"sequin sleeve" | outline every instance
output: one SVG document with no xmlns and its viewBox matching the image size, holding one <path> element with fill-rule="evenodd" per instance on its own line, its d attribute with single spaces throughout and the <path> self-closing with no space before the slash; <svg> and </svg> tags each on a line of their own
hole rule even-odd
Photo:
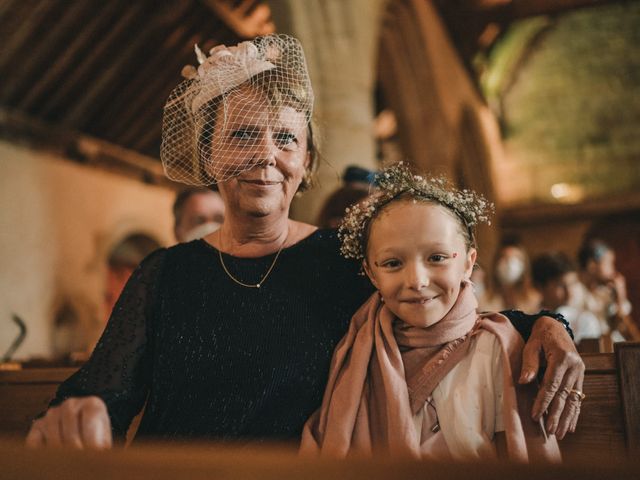
<svg viewBox="0 0 640 480">
<path fill-rule="evenodd" d="M 524 339 L 526 342 L 530 338 L 533 327 L 536 321 L 543 316 L 549 316 L 560 322 L 567 332 L 571 339 L 574 339 L 574 334 L 568 321 L 559 313 L 543 310 L 535 314 L 527 314 L 518 310 L 508 310 L 500 312 L 508 318 Z"/>
<path fill-rule="evenodd" d="M 116 438 L 124 437 L 133 417 L 140 411 L 145 402 L 151 377 L 153 344 L 150 340 L 156 302 L 156 293 L 167 249 L 161 249 L 148 256 L 132 274 L 115 305 L 106 327 L 88 362 L 72 376 L 61 384 L 50 406 L 55 406 L 70 397 L 95 395 L 103 399 L 107 406 L 111 421 L 113 433 Z"/>
</svg>

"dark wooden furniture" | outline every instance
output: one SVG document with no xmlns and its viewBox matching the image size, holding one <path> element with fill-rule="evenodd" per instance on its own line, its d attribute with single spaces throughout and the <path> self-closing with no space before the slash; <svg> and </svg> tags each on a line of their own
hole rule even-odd
<svg viewBox="0 0 640 480">
<path fill-rule="evenodd" d="M 297 455 L 294 448 L 271 445 L 241 447 L 217 444 L 145 444 L 103 452 L 77 451 L 61 449 L 28 450 L 14 442 L 4 442 L 0 438 L 0 477 L 4 480 L 53 480 L 60 479 L 123 480 L 134 479 L 173 480 L 178 479 L 201 480 L 230 480 L 234 479 L 257 480 L 334 480 L 339 479 L 362 480 L 418 480 L 491 480 L 506 479 L 529 480 L 637 480 L 640 467 L 639 459 L 625 459 L 615 462 L 600 462 L 588 461 L 567 465 L 521 465 L 504 462 L 446 463 L 379 456 L 366 460 L 355 458 L 339 461 L 324 458 L 306 459 Z"/>
<path fill-rule="evenodd" d="M 574 434 L 568 434 L 561 444 L 564 459 L 570 462 L 590 461 L 595 458 L 618 459 L 640 453 L 640 381 L 636 380 L 640 373 L 640 343 L 620 343 L 615 345 L 615 353 L 583 354 L 586 370 L 583 390 L 587 396 L 583 403 L 581 415 L 577 430 Z M 10 436 L 23 437 L 28 430 L 32 417 L 45 409 L 59 383 L 74 372 L 76 368 L 37 368 L 14 371 L 0 371 L 0 436 Z M 138 426 L 136 421 L 129 434 Z"/>
<path fill-rule="evenodd" d="M 46 409 L 56 390 L 58 385 L 76 371 L 76 368 L 30 368 L 14 371 L 0 371 L 0 435 L 25 436 L 35 415 Z"/>
<path fill-rule="evenodd" d="M 640 453 L 640 382 L 637 378 L 640 374 L 640 343 L 625 342 L 614 344 L 614 353 L 581 354 L 586 366 L 583 390 L 587 396 L 582 405 L 581 414 L 576 433 L 567 435 L 561 444 L 564 459 L 580 461 L 595 458 L 616 458 Z"/>
</svg>

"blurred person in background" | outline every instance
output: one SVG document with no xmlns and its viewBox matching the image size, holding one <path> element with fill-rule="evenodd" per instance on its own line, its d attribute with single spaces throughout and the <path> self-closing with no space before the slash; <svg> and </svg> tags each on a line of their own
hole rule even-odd
<svg viewBox="0 0 640 480">
<path fill-rule="evenodd" d="M 480 305 L 480 309 L 486 311 L 500 311 L 514 309 L 530 313 L 537 311 L 541 297 L 532 284 L 531 278 L 529 257 L 525 249 L 516 238 L 505 238 L 495 255 L 493 266 L 491 291 L 487 293 L 486 298 Z"/>
<path fill-rule="evenodd" d="M 574 334 L 574 342 L 579 345 L 583 339 L 599 339 L 602 333 L 599 321 L 593 313 L 587 310 L 581 309 L 573 305 L 579 285 L 578 273 L 576 267 L 567 255 L 561 252 L 550 252 L 537 256 L 532 263 L 532 277 L 534 285 L 540 292 L 542 296 L 539 308 L 559 313 L 565 317 L 570 324 Z"/>
<path fill-rule="evenodd" d="M 375 172 L 355 165 L 351 165 L 346 168 L 342 176 L 342 185 L 335 190 L 326 200 L 321 209 L 316 223 L 321 228 L 337 228 L 342 220 L 344 216 L 346 208 L 359 202 L 369 195 L 373 185 L 375 177 Z"/>
<path fill-rule="evenodd" d="M 218 192 L 210 188 L 202 187 L 197 188 L 190 188 L 182 191 L 177 195 L 173 206 L 174 224 L 174 234 L 177 241 L 181 243 L 188 242 L 197 239 L 202 238 L 218 229 L 224 220 L 225 208 L 223 201 Z"/>
<path fill-rule="evenodd" d="M 592 238 L 585 241 L 578 253 L 578 261 L 580 269 L 580 282 L 574 302 L 575 307 L 591 311 L 598 318 L 603 335 L 609 335 L 613 343 L 628 340 L 640 340 L 640 330 L 630 317 L 632 307 L 627 296 L 626 281 L 623 275 L 617 271 L 615 264 L 616 256 L 612 248 L 606 243 L 599 239 Z"/>
</svg>

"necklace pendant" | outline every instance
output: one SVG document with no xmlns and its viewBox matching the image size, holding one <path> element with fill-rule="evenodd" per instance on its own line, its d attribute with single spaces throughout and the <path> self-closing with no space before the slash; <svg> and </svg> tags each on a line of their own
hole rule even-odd
<svg viewBox="0 0 640 480">
<path fill-rule="evenodd" d="M 266 281 L 275 266 L 278 259 L 286 241 L 285 237 L 285 242 L 281 245 L 274 258 L 269 268 L 266 273 L 262 277 L 256 285 L 252 284 L 244 283 L 235 278 L 229 271 L 226 266 L 224 262 L 221 250 L 218 250 L 218 254 L 221 266 L 226 274 L 232 281 L 241 286 L 249 288 L 261 288 L 262 282 Z"/>
</svg>

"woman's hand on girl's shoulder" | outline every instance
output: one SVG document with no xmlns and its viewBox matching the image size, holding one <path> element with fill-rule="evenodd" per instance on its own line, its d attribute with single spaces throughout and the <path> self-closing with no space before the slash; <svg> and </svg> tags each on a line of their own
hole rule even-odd
<svg viewBox="0 0 640 480">
<path fill-rule="evenodd" d="M 580 411 L 585 366 L 571 338 L 561 323 L 549 316 L 542 316 L 535 321 L 529 340 L 524 347 L 522 368 L 520 383 L 529 383 L 535 379 L 539 370 L 542 357 L 546 362 L 546 370 L 541 387 L 535 400 L 532 412 L 532 417 L 536 422 L 547 411 L 546 427 L 547 433 L 556 435 L 558 439 L 563 439 L 567 432 L 575 430 Z"/>
</svg>

